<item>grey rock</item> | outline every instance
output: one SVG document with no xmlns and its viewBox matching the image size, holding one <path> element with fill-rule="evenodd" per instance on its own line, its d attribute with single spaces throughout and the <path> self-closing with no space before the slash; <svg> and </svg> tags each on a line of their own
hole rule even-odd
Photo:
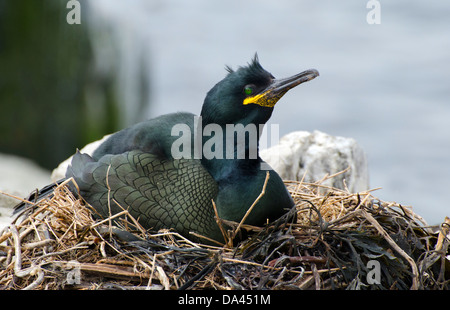
<svg viewBox="0 0 450 310">
<path fill-rule="evenodd" d="M 364 191 L 369 189 L 369 176 L 367 159 L 363 150 L 354 139 L 329 135 L 319 131 L 310 132 L 302 131 L 296 131 L 288 134 L 280 139 L 279 144 L 267 149 L 261 151 L 260 156 L 264 160 L 285 180 L 296 180 L 311 183 L 319 181 L 330 175 L 338 173 L 348 169 L 347 171 L 335 177 L 325 180 L 321 184 L 341 189 L 346 189 L 345 185 L 350 192 Z"/>
</svg>

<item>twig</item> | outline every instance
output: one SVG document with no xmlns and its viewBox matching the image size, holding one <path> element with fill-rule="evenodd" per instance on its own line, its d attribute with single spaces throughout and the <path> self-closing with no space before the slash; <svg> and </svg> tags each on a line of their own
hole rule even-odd
<svg viewBox="0 0 450 310">
<path fill-rule="evenodd" d="M 350 166 L 348 167 L 347 168 L 343 170 L 338 172 L 331 175 L 327 174 L 319 181 L 316 183 L 320 184 L 325 181 L 329 179 L 331 179 L 337 176 L 345 173 L 350 170 Z"/>
<path fill-rule="evenodd" d="M 34 281 L 29 285 L 22 289 L 25 290 L 32 290 L 39 286 L 43 281 L 45 275 L 41 268 L 36 266 L 37 268 L 37 273 L 38 275 L 35 281 Z"/>
<path fill-rule="evenodd" d="M 104 264 L 80 263 L 79 264 L 80 270 L 86 272 L 99 274 L 110 277 L 122 279 L 139 278 L 137 279 L 147 278 L 151 275 L 148 272 L 140 273 L 135 272 L 132 268 L 114 265 Z"/>
<path fill-rule="evenodd" d="M 319 274 L 315 263 L 311 263 L 311 269 L 313 273 L 315 284 L 315 288 L 316 290 L 320 290 L 321 283 L 320 276 Z"/>
<path fill-rule="evenodd" d="M 276 267 L 268 265 L 265 265 L 251 261 L 247 261 L 233 258 L 223 257 L 222 256 L 222 261 L 226 262 L 230 262 L 234 263 L 251 265 L 269 269 L 269 270 L 273 270 L 278 271 L 283 269 L 283 267 Z M 339 271 L 345 268 L 335 267 L 337 268 L 329 268 L 318 270 L 316 272 L 321 273 Z M 287 271 L 298 274 L 304 273 L 305 274 L 313 274 L 313 272 L 311 271 L 307 271 L 301 270 L 303 271 L 293 270 L 292 269 Z"/>
<path fill-rule="evenodd" d="M 442 223 L 441 228 L 438 235 L 438 239 L 435 247 L 435 251 L 440 251 L 445 250 L 442 252 L 446 253 L 449 242 L 448 236 L 450 231 L 450 219 L 449 217 L 445 217 L 444 223 Z"/>
<path fill-rule="evenodd" d="M 48 245 L 48 244 L 56 242 L 55 240 L 51 239 L 46 239 L 39 241 L 25 244 L 21 247 L 24 249 L 31 249 L 39 247 L 42 247 Z"/>
<path fill-rule="evenodd" d="M 138 229 L 139 229 L 142 234 L 145 235 L 145 230 L 139 222 L 129 213 L 128 209 L 126 209 L 119 204 L 114 198 L 113 201 L 114 202 L 115 202 L 117 206 L 118 206 L 123 210 L 128 212 L 128 216 L 132 221 L 136 227 Z"/>
<path fill-rule="evenodd" d="M 7 196 L 14 199 L 21 201 L 23 203 L 32 205 L 32 206 L 36 204 L 36 203 L 31 202 L 26 199 L 10 194 L 2 191 L 0 191 L 0 194 L 3 195 Z"/>
<path fill-rule="evenodd" d="M 217 225 L 218 225 L 221 232 L 223 236 L 226 245 L 227 244 L 229 243 L 229 236 L 226 232 L 222 224 L 222 221 L 219 216 L 216 205 L 213 199 L 211 199 L 215 214 L 215 218 Z"/>
<path fill-rule="evenodd" d="M 30 267 L 22 270 L 22 255 L 19 235 L 16 227 L 13 223 L 10 227 L 10 230 L 12 234 L 14 241 L 15 255 L 14 274 L 18 277 L 22 278 L 29 275 L 33 275 L 37 274 L 38 275 L 37 279 L 23 289 L 24 290 L 30 290 L 38 286 L 42 282 L 44 278 L 44 274 L 41 268 L 33 263 L 32 262 Z"/>
<path fill-rule="evenodd" d="M 64 254 L 73 250 L 84 249 L 88 248 L 88 242 L 82 242 L 77 245 L 66 249 L 64 250 L 48 253 L 38 257 L 37 256 L 37 260 L 41 260 L 47 257 L 54 256 L 58 256 Z"/>
<path fill-rule="evenodd" d="M 111 200 L 110 198 L 111 194 L 111 189 L 109 183 L 109 173 L 111 166 L 111 164 L 110 164 L 106 172 L 106 184 L 108 191 L 107 195 L 108 205 L 109 216 L 108 218 L 109 222 L 110 234 L 110 239 L 112 235 L 112 228 L 111 215 L 112 217 L 111 204 L 110 206 Z"/>
<path fill-rule="evenodd" d="M 266 177 L 264 183 L 261 193 L 259 195 L 247 211 L 244 216 L 241 220 L 236 229 L 233 231 L 231 240 L 233 240 L 238 232 L 239 232 L 241 227 L 251 212 L 255 206 L 263 196 L 264 196 L 267 184 L 270 177 L 270 174 L 268 170 L 266 173 Z"/>
<path fill-rule="evenodd" d="M 224 244 L 218 241 L 205 236 L 199 234 L 194 232 L 189 232 L 189 234 L 194 236 L 198 238 L 206 240 L 210 242 L 218 245 L 219 246 L 224 246 Z M 225 239 L 228 240 L 230 239 Z M 229 243 L 224 243 L 227 244 Z"/>
<path fill-rule="evenodd" d="M 156 255 L 158 254 L 154 254 L 153 257 L 152 261 L 152 265 L 149 281 L 147 285 L 147 287 L 151 287 L 152 283 L 152 282 L 154 271 L 156 264 Z"/>
<path fill-rule="evenodd" d="M 90 229 L 92 229 L 106 222 L 111 223 L 111 220 L 117 217 L 121 216 L 125 214 L 129 214 L 127 210 L 123 210 L 125 211 L 120 212 L 108 217 L 108 218 L 94 224 L 90 226 Z M 112 234 L 112 231 L 111 232 Z"/>
</svg>

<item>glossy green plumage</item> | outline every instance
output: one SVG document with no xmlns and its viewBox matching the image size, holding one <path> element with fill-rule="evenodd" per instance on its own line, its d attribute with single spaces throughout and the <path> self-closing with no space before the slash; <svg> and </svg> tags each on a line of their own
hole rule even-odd
<svg viewBox="0 0 450 310">
<path fill-rule="evenodd" d="M 214 212 L 211 200 L 216 198 L 218 191 L 217 183 L 203 167 L 199 160 L 172 159 L 160 159 L 155 155 L 136 150 L 120 154 L 104 156 L 97 162 L 86 155 L 78 153 L 74 158 L 69 173 L 74 176 L 81 190 L 82 197 L 92 205 L 103 218 L 127 209 L 134 218 L 138 219 L 141 225 L 148 229 L 157 230 L 164 228 L 173 229 L 183 235 L 188 236 L 191 231 L 203 235 L 209 236 L 214 239 L 221 240 L 221 235 L 214 218 Z"/>
</svg>

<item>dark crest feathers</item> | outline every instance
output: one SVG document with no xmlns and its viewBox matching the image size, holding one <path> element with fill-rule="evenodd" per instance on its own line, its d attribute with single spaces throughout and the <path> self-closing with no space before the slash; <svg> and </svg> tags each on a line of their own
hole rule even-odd
<svg viewBox="0 0 450 310">
<path fill-rule="evenodd" d="M 248 63 L 248 68 L 254 70 L 263 70 L 263 69 L 259 62 L 258 54 L 256 52 L 253 58 L 249 64 Z M 228 73 L 233 73 L 234 71 L 230 66 L 226 65 L 225 68 Z M 241 68 L 240 66 L 239 68 Z"/>
</svg>

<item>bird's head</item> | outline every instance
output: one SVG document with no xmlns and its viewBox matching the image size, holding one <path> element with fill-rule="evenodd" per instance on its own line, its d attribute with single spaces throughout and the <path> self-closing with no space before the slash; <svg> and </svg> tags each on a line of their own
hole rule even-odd
<svg viewBox="0 0 450 310">
<path fill-rule="evenodd" d="M 240 67 L 236 71 L 227 66 L 228 75 L 221 81 L 216 84 L 208 93 L 205 99 L 201 114 L 204 125 L 212 123 L 221 125 L 230 124 L 236 124 L 240 123 L 246 125 L 250 123 L 257 124 L 263 124 L 267 122 L 271 115 L 274 107 L 278 100 L 289 90 L 300 84 L 311 80 L 319 75 L 318 71 L 314 69 L 307 70 L 288 78 L 281 79 L 277 79 L 260 65 L 257 54 L 254 58 L 246 67 Z"/>
</svg>

